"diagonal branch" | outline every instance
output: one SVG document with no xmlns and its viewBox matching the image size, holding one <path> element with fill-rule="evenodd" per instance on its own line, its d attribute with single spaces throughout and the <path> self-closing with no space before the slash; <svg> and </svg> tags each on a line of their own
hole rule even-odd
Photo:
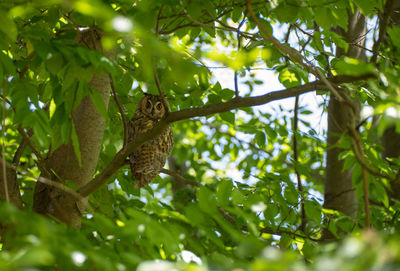
<svg viewBox="0 0 400 271">
<path fill-rule="evenodd" d="M 349 126 L 348 128 L 353 142 L 352 147 L 353 145 L 353 150 L 355 154 L 361 165 L 362 169 L 363 184 L 363 188 L 364 196 L 363 194 L 364 201 L 365 223 L 365 227 L 368 229 L 371 225 L 370 220 L 369 193 L 368 184 L 367 167 L 365 161 L 365 156 L 360 139 L 358 132 L 356 131 L 354 127 Z"/>
<path fill-rule="evenodd" d="M 226 112 L 235 109 L 263 105 L 270 102 L 292 97 L 316 90 L 326 90 L 325 84 L 318 80 L 313 82 L 283 90 L 275 91 L 259 96 L 240 98 L 235 98 L 229 101 L 220 103 L 205 105 L 205 106 L 186 109 L 169 113 L 167 117 L 159 122 L 150 130 L 137 136 L 134 140 L 130 142 L 117 153 L 112 160 L 101 173 L 96 176 L 92 181 L 81 187 L 78 191 L 84 197 L 89 195 L 95 191 L 108 181 L 108 180 L 118 169 L 124 165 L 127 156 L 138 149 L 142 144 L 155 138 L 166 128 L 169 123 L 192 118 Z M 336 84 L 353 82 L 372 77 L 372 75 L 365 75 L 356 77 L 346 76 L 340 76 L 331 78 L 331 82 Z"/>
<path fill-rule="evenodd" d="M 299 52 L 292 48 L 282 44 L 271 35 L 262 24 L 255 14 L 252 8 L 251 0 L 247 0 L 247 10 L 251 17 L 256 23 L 258 27 L 266 39 L 272 43 L 276 48 L 285 54 L 289 56 L 317 78 L 321 80 L 326 86 L 335 96 L 338 101 L 342 102 L 346 102 L 354 109 L 352 103 L 347 101 L 346 96 L 343 98 L 331 83 L 319 70 L 315 68 L 310 64 L 304 62 L 308 62 Z"/>
<path fill-rule="evenodd" d="M 199 182 L 191 180 L 186 179 L 177 173 L 173 171 L 163 168 L 160 172 L 168 175 L 174 178 L 178 181 L 184 184 L 187 184 L 195 186 L 200 186 L 201 184 Z"/>
</svg>

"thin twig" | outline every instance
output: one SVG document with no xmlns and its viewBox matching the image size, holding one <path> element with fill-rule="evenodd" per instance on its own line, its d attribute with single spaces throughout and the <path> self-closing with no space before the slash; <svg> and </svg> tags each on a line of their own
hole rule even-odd
<svg viewBox="0 0 400 271">
<path fill-rule="evenodd" d="M 342 97 L 339 93 L 334 87 L 331 82 L 328 81 L 318 69 L 314 69 L 310 64 L 307 64 L 308 60 L 304 59 L 300 53 L 291 47 L 287 47 L 274 38 L 266 29 L 257 17 L 252 9 L 251 4 L 251 0 L 247 0 L 247 8 L 248 12 L 252 18 L 256 23 L 258 27 L 265 37 L 268 40 L 278 49 L 282 52 L 289 56 L 298 63 L 305 68 L 309 72 L 321 80 L 333 94 L 339 102 L 348 102 L 349 106 L 353 108 L 353 111 L 356 111 L 353 104 L 346 99 Z"/>
<path fill-rule="evenodd" d="M 162 12 L 164 5 L 162 4 L 160 8 L 159 12 L 157 16 L 156 26 L 155 27 L 155 32 L 157 36 L 159 32 L 159 24 Z"/>
<path fill-rule="evenodd" d="M 16 151 L 13 158 L 12 164 L 14 165 L 18 165 L 23 152 L 25 149 L 27 145 L 27 143 L 23 137 L 21 141 L 21 142 Z M 33 134 L 33 130 L 34 129 L 30 128 L 27 133 L 27 134 L 30 138 Z"/>
<path fill-rule="evenodd" d="M 5 96 L 6 95 L 0 94 L 0 98 L 5 102 L 10 105 L 11 105 L 11 101 Z"/>
<path fill-rule="evenodd" d="M 301 176 L 298 170 L 297 171 L 298 157 L 298 146 L 297 142 L 298 126 L 298 116 L 299 100 L 299 96 L 296 96 L 295 101 L 294 111 L 293 130 L 293 158 L 295 162 L 295 173 L 297 177 L 298 190 L 301 197 L 300 205 L 301 207 L 301 223 L 300 228 L 304 233 L 306 229 L 306 216 L 305 212 L 304 201 L 303 188 L 301 180 Z"/>
<path fill-rule="evenodd" d="M 21 125 L 19 125 L 17 129 L 23 138 L 26 142 L 29 147 L 36 156 L 38 158 L 39 162 L 44 162 L 45 159 L 43 157 L 40 153 L 40 152 L 36 147 L 32 141 L 30 140 L 30 136 L 25 132 Z"/>
<path fill-rule="evenodd" d="M 372 175 L 378 177 L 384 178 L 390 181 L 396 181 L 396 177 L 393 177 L 387 174 L 380 172 L 376 170 L 366 163 L 365 159 L 364 158 L 364 153 L 361 146 L 361 142 L 358 136 L 356 129 L 353 127 L 348 127 L 349 132 L 350 130 L 350 135 L 353 141 L 352 148 L 356 158 L 361 165 L 363 167 Z M 357 142 L 360 141 L 359 143 Z"/>
<path fill-rule="evenodd" d="M 164 94 L 162 90 L 162 89 L 158 75 L 156 67 L 156 65 L 153 61 L 153 74 L 154 78 L 159 94 L 162 99 L 164 99 Z"/>
<path fill-rule="evenodd" d="M 258 230 L 262 233 L 266 233 L 274 235 L 282 235 L 284 234 L 304 239 L 308 239 L 317 242 L 321 240 L 312 237 L 285 230 L 279 229 L 274 229 L 263 227 L 265 228 L 261 228 Z M 236 225 L 236 219 L 233 217 L 227 212 L 220 207 L 218 207 L 218 212 L 229 222 L 234 225 Z M 244 231 L 248 232 L 249 230 L 247 226 L 242 226 L 241 230 Z"/>
<path fill-rule="evenodd" d="M 114 100 L 120 112 L 123 125 L 124 133 L 123 143 L 123 147 L 125 147 L 127 143 L 128 138 L 128 134 L 127 123 L 123 108 L 119 101 L 116 92 L 115 87 L 111 73 L 109 76 L 110 84 L 112 91 Z"/>
<path fill-rule="evenodd" d="M 253 41 L 257 41 L 257 37 L 259 37 L 259 35 L 254 33 L 250 33 L 242 31 L 240 31 L 240 27 L 236 28 L 228 25 L 224 23 L 220 20 L 216 20 L 219 24 L 223 26 L 224 27 L 215 27 L 218 29 L 228 31 L 232 31 L 236 32 L 238 36 L 245 37 L 245 38 Z M 244 18 L 242 22 L 246 21 L 245 20 L 245 18 Z M 198 24 L 200 23 L 198 22 L 194 22 Z M 242 24 L 243 23 L 238 24 L 241 26 Z M 203 26 L 205 25 L 200 25 Z M 208 25 L 207 27 L 209 27 Z"/>
<path fill-rule="evenodd" d="M 371 62 L 374 63 L 376 62 L 380 46 L 384 39 L 386 34 L 386 29 L 389 22 L 389 20 L 393 11 L 394 4 L 395 0 L 387 0 L 384 10 L 383 17 L 381 21 L 380 20 L 379 35 L 378 40 L 374 43 L 373 48 L 373 54 L 371 58 Z"/>
<path fill-rule="evenodd" d="M 2 128 L 1 130 L 2 134 L 2 163 L 3 177 L 3 181 L 5 196 L 5 200 L 6 202 L 10 202 L 9 196 L 8 185 L 6 169 L 5 146 L 5 134 L 6 130 L 5 126 L 6 106 L 6 101 L 7 100 L 3 99 L 2 106 L 2 120 L 1 124 Z M 4 89 L 6 89 L 3 85 L 3 92 L 5 93 L 6 90 Z M 5 94 L 4 97 L 6 96 Z"/>
<path fill-rule="evenodd" d="M 178 181 L 184 184 L 187 184 L 196 186 L 200 186 L 200 183 L 195 181 L 186 179 L 177 173 L 173 171 L 163 168 L 160 172 L 168 175 L 174 178 Z"/>
<path fill-rule="evenodd" d="M 228 9 L 230 10 L 227 10 L 218 15 L 217 18 L 209 20 L 207 20 L 203 22 L 192 22 L 185 24 L 181 25 L 179 24 L 174 28 L 169 30 L 161 31 L 160 30 L 160 34 L 168 34 L 172 33 L 177 30 L 182 28 L 196 26 L 201 26 L 206 27 L 219 29 L 216 27 L 206 24 L 213 22 L 227 14 L 228 14 L 234 10 L 232 9 Z M 186 18 L 192 21 L 194 21 L 190 18 L 186 16 L 188 16 L 186 12 L 185 14 Z M 186 20 L 182 20 L 183 23 Z M 222 29 L 225 30 L 227 29 Z"/>
<path fill-rule="evenodd" d="M 241 27 L 245 21 L 245 18 L 243 18 L 241 22 L 239 24 L 237 28 L 238 31 L 237 36 L 238 43 L 237 50 L 238 54 L 240 53 L 241 43 L 241 37 L 239 32 Z M 239 93 L 238 78 L 238 73 L 236 69 L 234 72 L 234 78 L 235 96 L 236 98 L 239 97 Z"/>
</svg>

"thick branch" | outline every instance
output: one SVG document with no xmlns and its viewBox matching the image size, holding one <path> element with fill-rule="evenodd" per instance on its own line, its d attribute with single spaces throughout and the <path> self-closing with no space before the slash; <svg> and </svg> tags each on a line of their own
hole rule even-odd
<svg viewBox="0 0 400 271">
<path fill-rule="evenodd" d="M 292 97 L 316 90 L 326 90 L 325 84 L 320 81 L 315 81 L 307 84 L 273 92 L 268 93 L 264 95 L 244 98 L 236 98 L 226 102 L 207 105 L 200 107 L 191 108 L 169 113 L 166 119 L 162 120 L 153 128 L 145 133 L 139 135 L 119 151 L 105 169 L 90 182 L 80 188 L 78 191 L 84 197 L 89 195 L 95 191 L 108 181 L 109 178 L 121 167 L 125 164 L 125 158 L 139 148 L 142 144 L 155 138 L 166 128 L 169 123 L 187 119 L 215 114 L 229 111 L 233 109 L 256 106 L 266 104 L 270 102 Z M 331 82 L 336 84 L 343 83 L 348 83 L 372 77 L 371 75 L 358 76 L 360 77 L 340 76 L 331 78 Z"/>
</svg>

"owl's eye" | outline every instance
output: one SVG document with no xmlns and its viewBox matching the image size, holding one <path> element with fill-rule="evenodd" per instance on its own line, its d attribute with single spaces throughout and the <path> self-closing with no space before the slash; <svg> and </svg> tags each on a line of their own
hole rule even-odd
<svg viewBox="0 0 400 271">
<path fill-rule="evenodd" d="M 150 109 L 152 105 L 150 101 L 147 101 L 146 105 L 146 109 Z"/>
<path fill-rule="evenodd" d="M 159 110 L 163 109 L 162 108 L 162 107 L 161 103 L 157 103 L 156 105 L 156 109 Z"/>
</svg>

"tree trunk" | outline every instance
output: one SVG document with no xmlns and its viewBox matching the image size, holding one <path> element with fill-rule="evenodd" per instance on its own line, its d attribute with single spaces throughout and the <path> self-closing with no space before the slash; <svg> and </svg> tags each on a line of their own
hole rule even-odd
<svg viewBox="0 0 400 271">
<path fill-rule="evenodd" d="M 101 148 L 105 125 L 105 120 L 99 113 L 92 102 L 90 97 L 86 97 L 74 111 L 72 117 L 78 138 L 80 148 L 82 165 L 80 167 L 71 142 L 62 146 L 52 152 L 47 162 L 47 168 L 52 169 L 58 177 L 52 176 L 52 181 L 65 180 L 72 181 L 76 186 L 80 187 L 88 183 L 92 178 L 95 172 Z M 75 228 L 80 228 L 80 221 L 87 204 L 87 198 L 77 198 L 72 195 L 54 187 L 38 182 L 35 188 L 34 199 L 34 210 L 39 213 L 52 216 Z M 107 107 L 109 102 L 109 93 L 110 87 L 109 76 L 105 73 L 99 74 L 95 74 L 90 83 L 90 87 L 98 91 Z M 90 49 L 103 51 L 100 41 L 102 35 L 96 30 L 92 29 L 85 32 L 79 32 L 77 40 L 77 44 L 86 46 Z"/>
<path fill-rule="evenodd" d="M 381 141 L 383 148 L 383 154 L 382 154 L 384 158 L 394 158 L 400 156 L 400 134 L 396 132 L 395 126 L 394 125 L 385 129 L 385 130 L 382 136 Z M 390 19 L 388 23 L 390 26 L 396 26 L 400 25 L 400 0 L 394 0 L 393 6 L 393 10 L 385 10 L 390 13 L 388 15 Z M 400 200 L 400 192 L 399 175 L 396 181 L 392 181 L 391 186 L 390 197 Z"/>
<path fill-rule="evenodd" d="M 8 200 L 8 202 L 16 206 L 17 208 L 22 209 L 22 200 L 19 188 L 19 186 L 17 182 L 17 175 L 15 170 L 7 165 L 6 163 L 6 173 L 4 176 L 3 169 L 3 159 L 0 155 L 0 199 L 4 200 L 4 201 Z M 7 184 L 5 184 L 5 180 L 4 177 L 6 178 Z M 7 200 L 6 195 L 6 193 L 8 198 Z M 7 189 L 7 194 L 6 191 L 6 187 Z"/>
<path fill-rule="evenodd" d="M 337 100 L 332 94 L 328 106 L 328 124 L 327 147 L 327 157 L 324 200 L 324 208 L 336 210 L 352 217 L 356 216 L 358 207 L 355 190 L 352 184 L 352 169 L 343 171 L 344 160 L 339 160 L 339 154 L 344 150 L 333 146 L 340 140 L 340 135 L 346 132 L 348 125 L 353 125 L 359 121 L 359 111 L 360 105 L 358 101 L 354 101 L 354 106 L 358 109 L 355 115 L 350 106 Z M 338 29 L 338 33 L 343 36 L 345 40 L 349 43 L 349 48 L 346 54 L 342 48 L 337 48 L 336 55 L 338 57 L 345 55 L 354 58 L 365 58 L 362 49 L 354 45 L 356 43 L 363 46 L 365 42 L 366 26 L 366 19 L 357 8 L 354 14 L 349 14 L 349 20 L 347 32 L 342 29 Z M 328 239 L 333 238 L 329 231 L 325 231 L 323 238 Z"/>
</svg>

